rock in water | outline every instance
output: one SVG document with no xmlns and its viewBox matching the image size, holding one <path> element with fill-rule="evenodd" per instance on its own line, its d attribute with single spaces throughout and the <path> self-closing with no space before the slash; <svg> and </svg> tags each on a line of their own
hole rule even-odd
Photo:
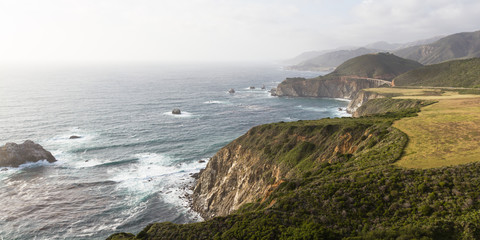
<svg viewBox="0 0 480 240">
<path fill-rule="evenodd" d="M 236 92 L 235 91 L 232 87 L 228 92 L 232 94 Z"/>
<path fill-rule="evenodd" d="M 256 88 L 253 86 L 248 87 L 253 90 L 254 89 Z"/>
<path fill-rule="evenodd" d="M 262 85 L 261 89 L 264 90 L 266 89 L 265 85 Z"/>
<path fill-rule="evenodd" d="M 181 110 L 176 108 L 177 109 L 173 109 L 172 111 L 172 114 L 181 114 Z"/>
<path fill-rule="evenodd" d="M 0 147 L 0 167 L 17 167 L 22 164 L 29 162 L 36 162 L 40 160 L 46 160 L 51 163 L 56 161 L 53 155 L 48 151 L 44 149 L 41 145 L 37 144 L 30 140 L 26 140 L 23 144 L 10 143 L 6 143 L 4 146 Z"/>
<path fill-rule="evenodd" d="M 70 139 L 78 139 L 82 137 L 80 136 L 73 135 L 68 138 Z"/>
</svg>

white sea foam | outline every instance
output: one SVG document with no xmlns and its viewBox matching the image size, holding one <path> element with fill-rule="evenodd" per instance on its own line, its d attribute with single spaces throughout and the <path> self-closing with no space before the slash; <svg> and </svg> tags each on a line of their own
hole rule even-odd
<svg viewBox="0 0 480 240">
<path fill-rule="evenodd" d="M 205 101 L 204 104 L 230 104 L 230 103 L 226 101 L 212 100 L 208 100 L 210 101 Z"/>
<path fill-rule="evenodd" d="M 342 98 L 332 98 L 335 100 L 348 102 L 352 101 L 350 99 Z"/>
<path fill-rule="evenodd" d="M 321 112 L 325 112 L 329 110 L 327 108 L 315 107 L 305 107 L 301 105 L 298 105 L 297 108 L 300 108 L 307 111 Z"/>
<path fill-rule="evenodd" d="M 166 202 L 179 208 L 179 210 L 189 214 L 198 219 L 194 212 L 190 212 L 188 199 L 186 199 L 186 195 L 192 193 L 190 189 L 194 182 L 194 180 L 190 175 L 199 171 L 206 166 L 206 162 L 202 163 L 196 162 L 191 163 L 175 164 L 172 158 L 161 154 L 151 153 L 136 154 L 135 156 L 139 160 L 131 166 L 128 170 L 123 169 L 111 170 L 108 172 L 113 175 L 110 180 L 118 182 L 118 187 L 128 191 L 134 193 L 135 199 L 131 199 L 133 205 L 139 204 L 140 199 L 144 196 L 160 191 L 161 198 Z M 131 211 L 137 212 L 142 209 L 132 209 Z"/>
</svg>

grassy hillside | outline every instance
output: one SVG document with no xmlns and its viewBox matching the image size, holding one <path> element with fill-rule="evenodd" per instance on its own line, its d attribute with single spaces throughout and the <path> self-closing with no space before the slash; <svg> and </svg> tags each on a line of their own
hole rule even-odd
<svg viewBox="0 0 480 240">
<path fill-rule="evenodd" d="M 393 122 L 404 117 L 412 117 L 419 108 L 413 108 L 394 113 L 354 119 L 349 118 L 269 124 L 255 127 L 237 141 L 262 156 L 267 160 L 283 164 L 294 172 L 290 177 L 285 177 L 277 189 L 264 198 L 244 206 L 234 214 L 224 217 L 218 217 L 204 222 L 181 225 L 169 223 L 153 223 L 136 235 L 130 234 L 111 235 L 110 239 L 415 239 L 480 239 L 480 195 L 478 188 L 480 181 L 480 163 L 426 170 L 401 168 L 391 164 L 400 158 L 407 143 L 407 135 L 391 126 Z M 331 153 L 324 161 L 318 160 L 325 151 Z M 316 136 L 331 135 L 330 139 Z M 342 141 L 350 143 L 343 147 Z"/>
<path fill-rule="evenodd" d="M 356 116 L 367 116 L 382 113 L 382 114 L 387 113 L 393 112 L 404 109 L 420 109 L 420 108 L 434 103 L 435 101 L 428 100 L 412 99 L 402 99 L 382 98 L 379 98 L 370 100 L 365 104 L 356 110 Z"/>
<path fill-rule="evenodd" d="M 433 43 L 424 45 L 411 47 L 399 50 L 394 53 L 399 56 L 417 61 L 423 64 L 433 64 L 455 59 L 467 58 L 480 57 L 480 31 L 474 32 L 458 33 L 443 38 Z"/>
<path fill-rule="evenodd" d="M 401 58 L 392 54 L 386 53 L 378 53 L 374 54 L 368 54 L 353 58 L 349 60 L 338 66 L 336 70 L 329 75 L 342 76 L 356 76 L 372 78 L 377 78 L 387 80 L 391 80 L 395 77 L 410 70 L 418 68 L 422 66 L 420 63 L 414 61 Z"/>
<path fill-rule="evenodd" d="M 473 59 L 459 60 L 455 60 L 438 64 L 426 66 L 406 73 L 399 76 L 394 79 L 395 86 L 421 86 L 444 87 L 480 87 L 480 58 L 471 58 Z"/>
</svg>

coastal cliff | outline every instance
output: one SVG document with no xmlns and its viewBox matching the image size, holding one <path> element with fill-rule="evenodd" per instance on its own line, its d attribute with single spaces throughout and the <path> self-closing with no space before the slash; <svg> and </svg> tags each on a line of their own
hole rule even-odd
<svg viewBox="0 0 480 240">
<path fill-rule="evenodd" d="M 264 125 L 253 128 L 245 134 L 220 150 L 209 162 L 205 169 L 201 172 L 193 193 L 193 209 L 197 211 L 206 219 L 221 216 L 226 216 L 234 212 L 247 203 L 264 202 L 276 188 L 289 179 L 302 177 L 304 173 L 316 168 L 323 163 L 343 162 L 366 151 L 365 146 L 369 144 L 376 135 L 375 127 L 370 124 L 352 124 L 353 120 L 330 120 L 326 119 L 321 121 L 303 121 L 288 123 L 280 123 Z"/>
<path fill-rule="evenodd" d="M 385 98 L 385 96 L 381 95 L 378 93 L 370 91 L 362 90 L 358 92 L 357 92 L 350 102 L 349 103 L 346 109 L 348 113 L 351 113 L 353 117 L 357 117 L 361 114 L 357 113 L 357 109 L 359 108 L 370 100 L 380 98 Z"/>
<path fill-rule="evenodd" d="M 376 53 L 363 55 L 349 60 L 337 67 L 335 71 L 327 75 L 309 79 L 301 78 L 288 78 L 278 85 L 275 95 L 280 96 L 338 98 L 353 99 L 360 90 L 367 88 L 375 88 L 383 86 L 392 86 L 391 80 L 400 75 L 411 70 L 423 67 L 420 63 L 410 60 L 404 59 L 389 53 Z"/>
<path fill-rule="evenodd" d="M 382 86 L 391 86 L 390 82 L 378 79 L 374 79 L 348 76 L 343 76 L 339 77 L 324 77 L 311 79 L 299 78 L 288 78 L 277 86 L 276 92 L 277 96 L 310 97 L 338 98 L 351 99 L 361 90 L 367 88 L 374 88 Z"/>
</svg>

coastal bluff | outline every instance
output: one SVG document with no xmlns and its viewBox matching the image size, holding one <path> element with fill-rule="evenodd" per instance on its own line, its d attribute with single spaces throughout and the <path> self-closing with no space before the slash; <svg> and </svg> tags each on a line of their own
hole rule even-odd
<svg viewBox="0 0 480 240">
<path fill-rule="evenodd" d="M 328 98 L 336 98 L 353 99 L 360 90 L 368 88 L 375 88 L 383 86 L 391 86 L 391 82 L 380 79 L 376 79 L 354 76 L 341 76 L 339 77 L 329 77 L 308 79 L 302 78 L 288 78 L 277 86 L 276 93 L 277 96 L 305 97 Z"/>
</svg>

